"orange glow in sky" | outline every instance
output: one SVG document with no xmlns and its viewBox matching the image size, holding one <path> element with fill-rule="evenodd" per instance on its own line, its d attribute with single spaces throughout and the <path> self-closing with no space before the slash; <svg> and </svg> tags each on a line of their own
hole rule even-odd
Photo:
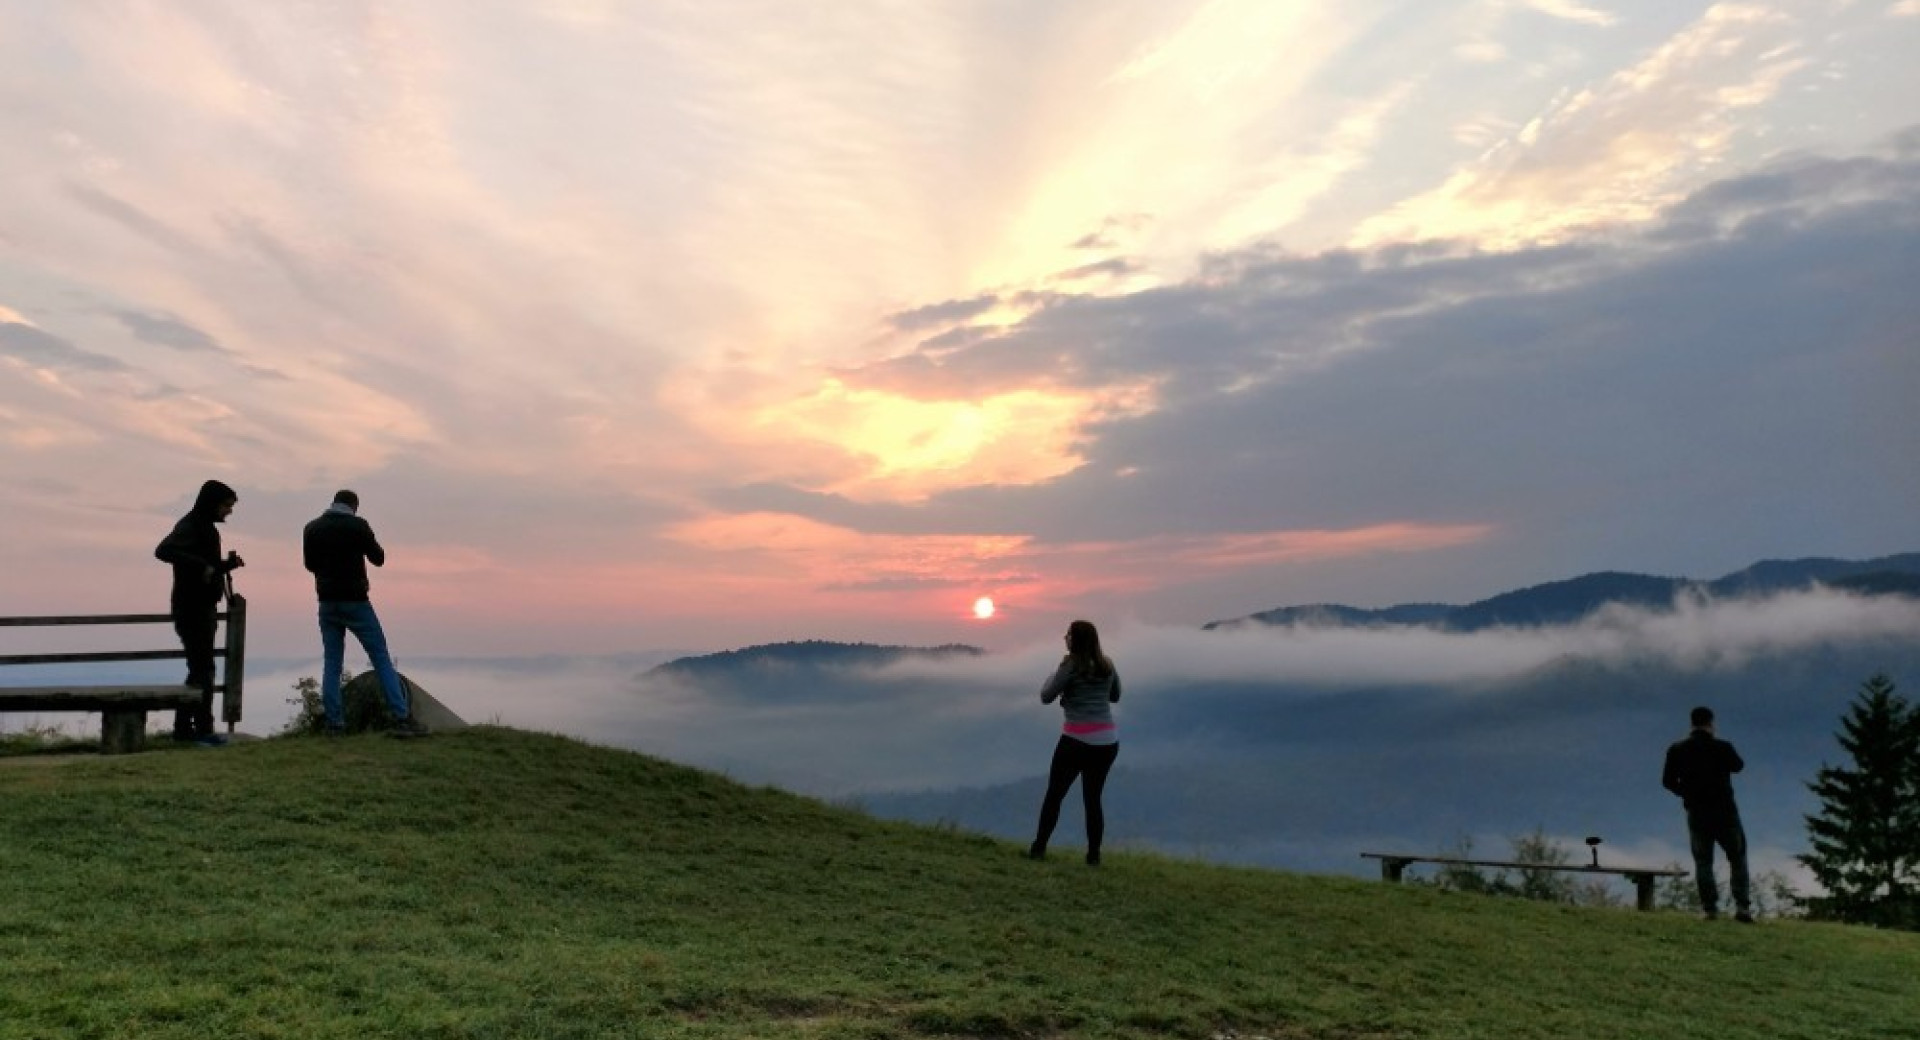
<svg viewBox="0 0 1920 1040">
<path fill-rule="evenodd" d="M 1108 404 L 1097 396 L 1042 389 L 1021 389 L 970 399 L 925 400 L 887 391 L 858 387 L 830 377 L 808 396 L 762 411 L 758 425 L 786 441 L 799 440 L 830 444 L 857 460 L 856 474 L 826 489 L 859 498 L 917 499 L 947 488 L 983 484 L 1034 484 L 1068 473 L 1083 461 L 1072 448 L 1076 431 L 1089 413 Z"/>
</svg>

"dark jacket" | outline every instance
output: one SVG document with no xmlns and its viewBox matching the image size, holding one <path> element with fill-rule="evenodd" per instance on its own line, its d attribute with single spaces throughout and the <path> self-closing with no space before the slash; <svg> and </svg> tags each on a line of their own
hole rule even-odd
<svg viewBox="0 0 1920 1040">
<path fill-rule="evenodd" d="M 366 602 L 369 598 L 370 584 L 366 567 L 367 561 L 378 567 L 384 564 L 385 554 L 367 521 L 349 512 L 331 509 L 306 525 L 303 534 L 304 566 L 314 575 L 317 598 L 323 602 Z"/>
<path fill-rule="evenodd" d="M 210 480 L 203 484 L 192 508 L 154 550 L 156 558 L 173 566 L 173 576 L 170 602 L 177 614 L 182 608 L 203 609 L 218 603 L 225 591 L 224 577 L 230 568 L 222 556 L 222 539 L 217 527 L 218 505 L 237 497 L 234 491 L 222 482 Z"/>
<path fill-rule="evenodd" d="M 1667 753 L 1662 778 L 1663 787 L 1682 798 L 1687 812 L 1726 815 L 1737 811 L 1730 776 L 1743 770 L 1745 764 L 1731 743 L 1717 738 L 1704 729 L 1695 729 L 1686 738 L 1671 745 Z"/>
</svg>

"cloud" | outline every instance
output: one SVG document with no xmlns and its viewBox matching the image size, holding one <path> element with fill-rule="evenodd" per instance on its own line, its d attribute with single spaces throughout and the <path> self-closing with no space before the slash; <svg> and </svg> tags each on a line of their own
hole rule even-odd
<svg viewBox="0 0 1920 1040">
<path fill-rule="evenodd" d="M 895 328 L 904 331 L 915 331 L 960 322 L 990 310 L 999 302 L 994 295 L 982 295 L 971 299 L 947 301 L 942 303 L 927 305 L 888 316 L 887 322 Z"/>
<path fill-rule="evenodd" d="M 187 234 L 130 203 L 108 192 L 85 183 L 69 182 L 64 186 L 67 195 L 87 210 L 118 225 L 150 243 L 170 253 L 186 257 L 197 257 L 203 254 L 202 247 Z"/>
<path fill-rule="evenodd" d="M 124 363 L 113 357 L 85 350 L 64 339 L 32 325 L 17 321 L 0 321 L 0 356 L 10 357 L 37 369 L 102 372 L 124 372 L 129 368 Z"/>
<path fill-rule="evenodd" d="M 1360 224 L 1353 237 L 1358 245 L 1425 237 L 1464 238 L 1499 247 L 1563 238 L 1581 229 L 1644 219 L 1694 183 L 1735 145 L 1738 113 L 1773 100 L 1808 64 L 1801 19 L 1775 9 L 1721 2 L 1638 62 L 1595 86 L 1564 92 L 1507 140 L 1453 174 L 1439 187 L 1405 200 Z M 1535 5 L 1563 14 L 1590 9 L 1557 1 Z"/>
<path fill-rule="evenodd" d="M 919 353 L 846 374 L 853 387 L 869 379 L 932 397 L 1045 379 L 1084 387 L 1152 385 L 1150 404 L 1083 423 L 1075 470 L 1034 484 L 948 488 L 915 503 L 865 501 L 776 482 L 738 486 L 711 499 L 724 510 L 779 510 L 863 533 L 1023 534 L 1043 546 L 1152 544 L 1151 539 L 1301 530 L 1364 530 L 1397 523 L 1434 531 L 1498 526 L 1507 547 L 1584 531 L 1597 566 L 1618 565 L 1620 547 L 1673 541 L 1739 543 L 1748 559 L 1804 542 L 1806 504 L 1874 497 L 1872 507 L 1820 513 L 1822 530 L 1852 529 L 1869 551 L 1896 551 L 1912 537 L 1893 519 L 1919 506 L 1897 460 L 1920 440 L 1895 388 L 1920 379 L 1897 331 L 1920 321 L 1902 274 L 1920 216 L 1920 164 L 1885 154 L 1847 159 L 1800 159 L 1710 186 L 1670 208 L 1648 229 L 1499 254 L 1460 249 L 1389 249 L 1304 256 L 1257 250 L 1216 256 L 1188 281 L 1116 296 L 1059 296 L 1019 323 L 930 357 Z M 1505 569 L 1517 561 L 1457 552 L 1475 541 L 1452 541 L 1456 555 Z"/>
<path fill-rule="evenodd" d="M 1684 858 L 1681 810 L 1656 784 L 1660 751 L 1683 733 L 1687 708 L 1710 702 L 1749 763 L 1736 786 L 1757 858 L 1777 867 L 1801 841 L 1806 779 L 1838 752 L 1833 730 L 1862 678 L 1887 669 L 1906 690 L 1920 667 L 1920 601 L 1813 591 L 1758 599 L 1682 600 L 1672 612 L 1620 609 L 1565 627 L 1469 633 L 1276 627 L 1226 632 L 1120 623 L 1102 628 L 1126 684 L 1118 712 L 1124 749 L 1107 800 L 1113 842 L 1214 859 L 1345 873 L 1371 869 L 1354 854 L 1365 847 L 1437 852 L 1470 835 L 1484 852 L 1502 851 L 1507 838 L 1540 828 L 1576 850 L 1583 835 L 1602 833 L 1608 862 L 1660 864 Z M 766 667 L 689 682 L 686 673 L 650 673 L 669 654 L 509 659 L 411 657 L 402 670 L 468 720 L 551 730 L 817 796 L 850 799 L 880 811 L 1015 836 L 1030 827 L 1060 715 L 1036 695 L 1060 655 L 1057 638 L 983 656 L 914 657 L 876 668 Z M 255 663 L 246 729 L 265 733 L 284 725 L 291 682 L 317 673 L 317 648 L 308 657 Z M 1078 820 L 1069 814 L 1061 840 L 1076 841 Z"/>
<path fill-rule="evenodd" d="M 205 332 L 173 316 L 161 313 L 145 313 L 133 310 L 119 310 L 113 313 L 135 337 L 143 341 L 180 350 L 224 352 L 216 340 Z"/>
<path fill-rule="evenodd" d="M 1575 0 L 1521 0 L 1525 7 L 1536 12 L 1567 21 L 1599 27 L 1613 26 L 1618 20 L 1614 14 Z"/>
<path fill-rule="evenodd" d="M 1123 258 L 1112 258 L 1083 265 L 1064 271 L 1057 277 L 1061 280 L 1072 281 L 1085 279 L 1118 277 L 1134 273 L 1140 269 L 1136 263 Z"/>
<path fill-rule="evenodd" d="M 1554 835 L 1605 834 L 1609 861 L 1666 863 L 1684 832 L 1678 808 L 1656 784 L 1659 750 L 1682 733 L 1688 707 L 1712 702 L 1750 765 L 1737 784 L 1755 847 L 1795 848 L 1807 797 L 1802 783 L 1833 750 L 1831 732 L 1853 689 L 1869 670 L 1920 668 L 1920 602 L 1810 591 L 1758 600 L 1682 601 L 1673 613 L 1620 609 L 1572 626 L 1463 634 L 1414 629 L 1257 628 L 1231 632 L 1120 624 L 1102 632 L 1123 676 L 1121 762 L 1107 799 L 1113 839 L 1212 858 L 1313 870 L 1358 871 L 1361 847 L 1438 851 L 1471 834 L 1490 852 L 1539 827 Z M 1040 705 L 1036 690 L 1059 659 L 1057 640 L 984 656 L 910 657 L 881 667 L 751 667 L 698 680 L 605 662 L 554 661 L 509 672 L 478 662 L 415 669 L 430 690 L 468 716 L 545 727 L 816 795 L 855 799 L 880 811 L 1016 835 L 1031 826 L 1047 750 L 1058 732 L 1058 709 Z M 564 695 L 528 700 L 529 676 Z"/>
<path fill-rule="evenodd" d="M 1773 19 L 1645 11 L 1594 32 L 1602 0 L 1558 4 L 1558 20 L 1495 3 L 880 4 L 801 24 L 772 0 L 665 5 L 428 0 L 407 6 L 35 7 L 0 36 L 0 281 L 33 330 L 9 332 L 5 365 L 34 367 L 34 379 L 0 381 L 0 433 L 22 478 L 88 473 L 71 501 L 35 503 L 28 535 L 0 552 L 16 598 L 128 587 L 169 497 L 213 474 L 301 498 L 386 479 L 432 559 L 436 588 L 395 581 L 441 640 L 665 640 L 786 634 L 795 624 L 940 635 L 954 624 L 936 583 L 1013 582 L 1000 640 L 1073 607 L 1075 590 L 1152 619 L 1219 617 L 1304 587 L 1341 595 L 1453 588 L 1566 567 L 1899 546 L 1913 493 L 1885 475 L 1910 428 L 1898 403 L 1910 364 L 1899 350 L 1900 170 L 1825 197 L 1799 173 L 1774 198 L 1738 178 L 1762 152 L 1844 148 L 1887 125 L 1909 75 L 1884 5 L 1794 9 Z M 1340 248 L 1369 214 L 1428 193 L 1504 136 L 1506 149 L 1472 167 L 1462 234 L 1502 242 L 1507 197 L 1557 219 L 1618 186 L 1635 203 L 1593 213 L 1661 221 L 1665 238 L 1618 226 L 1494 258 L 1466 243 Z M 1675 139 L 1694 147 L 1694 166 L 1634 188 Z M 1665 201 L 1712 176 L 1727 193 L 1666 216 Z M 827 530 L 762 546 L 782 510 Z M 1494 39 L 1510 60 L 1468 66 L 1453 45 Z M 305 641 L 297 570 L 287 571 L 288 637 Z"/>
<path fill-rule="evenodd" d="M 912 593 L 895 598 L 929 614 L 963 608 L 977 595 L 994 596 L 1003 616 L 1036 617 L 1064 609 L 1077 599 L 1101 593 L 1141 593 L 1161 586 L 1170 572 L 1194 581 L 1285 565 L 1430 552 L 1482 541 L 1492 533 L 1484 526 L 1437 527 L 1414 524 L 1386 524 L 1351 530 L 1289 530 L 1109 540 L 1064 538 L 1042 541 L 1020 534 L 975 530 L 952 534 L 914 528 L 888 533 L 837 525 L 769 509 L 761 512 L 705 517 L 677 526 L 672 539 L 689 548 L 733 553 L 744 561 L 776 563 L 816 593 L 877 592 Z M 791 489 L 761 489 L 773 501 L 793 501 Z"/>
<path fill-rule="evenodd" d="M 1104 633 L 1103 644 L 1125 665 L 1124 674 L 1144 687 L 1181 683 L 1259 683 L 1318 692 L 1332 686 L 1358 688 L 1391 684 L 1469 688 L 1518 679 L 1572 659 L 1614 667 L 1645 664 L 1691 673 L 1740 670 L 1761 656 L 1798 654 L 1834 643 L 1900 642 L 1920 629 L 1920 601 L 1902 598 L 1867 598 L 1833 591 L 1744 600 L 1681 599 L 1670 613 L 1612 607 L 1576 625 L 1460 633 L 1420 627 L 1338 627 L 1249 625 L 1209 631 L 1157 626 L 1122 625 Z M 981 658 L 908 658 L 877 670 L 878 678 L 964 680 L 987 686 L 1006 685 L 1042 672 L 1058 648 L 1045 646 Z"/>
</svg>

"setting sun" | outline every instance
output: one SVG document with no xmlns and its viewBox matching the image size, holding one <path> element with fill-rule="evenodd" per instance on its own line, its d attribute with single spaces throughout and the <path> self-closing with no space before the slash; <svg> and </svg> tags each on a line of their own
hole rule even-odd
<svg viewBox="0 0 1920 1040">
<path fill-rule="evenodd" d="M 991 598 L 982 596 L 973 603 L 973 614 L 975 618 L 983 620 L 991 618 L 995 612 L 995 604 Z"/>
</svg>

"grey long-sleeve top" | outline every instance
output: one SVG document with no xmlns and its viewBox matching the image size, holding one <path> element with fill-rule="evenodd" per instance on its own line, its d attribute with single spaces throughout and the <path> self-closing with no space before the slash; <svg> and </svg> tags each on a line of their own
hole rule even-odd
<svg viewBox="0 0 1920 1040">
<path fill-rule="evenodd" d="M 1113 744 L 1119 741 L 1111 705 L 1121 699 L 1122 685 L 1116 669 L 1103 676 L 1080 671 L 1071 656 L 1066 656 L 1040 690 L 1041 703 L 1049 704 L 1059 699 L 1064 713 L 1063 734 L 1088 744 Z"/>
</svg>

